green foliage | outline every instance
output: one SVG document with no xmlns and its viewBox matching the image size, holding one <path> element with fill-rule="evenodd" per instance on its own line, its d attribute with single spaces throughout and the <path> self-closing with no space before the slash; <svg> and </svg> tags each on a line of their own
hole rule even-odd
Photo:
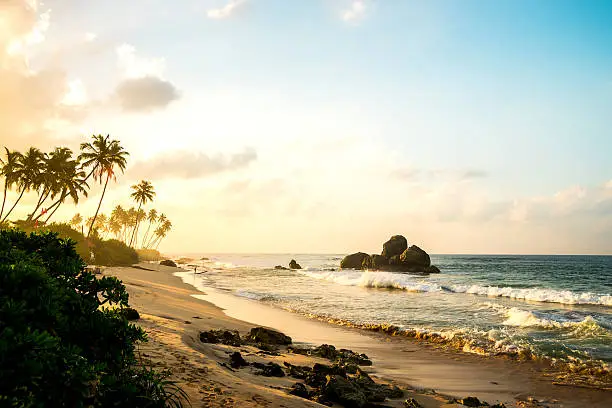
<svg viewBox="0 0 612 408">
<path fill-rule="evenodd" d="M 112 266 L 128 266 L 138 262 L 138 255 L 136 251 L 121 241 L 114 239 L 103 241 L 97 240 L 97 245 L 94 251 L 94 262 L 97 265 Z"/>
<path fill-rule="evenodd" d="M 120 281 L 113 277 L 96 278 L 84 269 L 85 265 L 75 250 L 74 242 L 58 238 L 56 233 L 29 234 L 15 230 L 1 230 L 0 235 L 0 406 L 23 407 L 108 407 L 113 406 L 152 407 L 181 406 L 185 394 L 172 383 L 166 380 L 168 373 L 159 373 L 140 365 L 135 357 L 135 344 L 147 340 L 143 329 L 128 323 L 120 311 L 128 305 L 128 294 Z M 100 307 L 104 305 L 113 306 L 113 309 Z"/>
<path fill-rule="evenodd" d="M 163 259 L 160 252 L 156 250 L 152 249 L 148 249 L 142 248 L 144 249 L 138 249 L 136 250 L 138 257 L 140 261 L 158 261 Z"/>
</svg>

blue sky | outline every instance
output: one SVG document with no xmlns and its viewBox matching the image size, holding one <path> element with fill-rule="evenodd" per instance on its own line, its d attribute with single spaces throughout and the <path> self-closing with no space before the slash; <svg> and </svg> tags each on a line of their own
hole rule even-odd
<svg viewBox="0 0 612 408">
<path fill-rule="evenodd" d="M 35 11 L 39 17 L 50 10 L 44 41 L 32 45 L 27 55 L 34 70 L 57 69 L 83 93 L 77 115 L 52 128 L 48 140 L 75 139 L 94 132 L 115 134 L 132 152 L 135 164 L 117 188 L 117 197 L 146 164 L 164 154 L 170 167 L 212 168 L 206 171 L 156 172 L 160 205 L 185 216 L 168 240 L 168 250 L 179 250 L 189 233 L 188 217 L 198 217 L 200 230 L 214 231 L 216 238 L 204 237 L 188 250 L 235 251 L 322 251 L 375 250 L 385 236 L 402 232 L 433 252 L 610 253 L 612 194 L 612 116 L 612 3 L 608 1 L 529 1 L 209 0 L 170 2 L 159 0 L 88 2 L 49 0 Z M 116 107 L 119 84 L 142 77 L 153 78 L 146 95 L 122 95 L 143 104 L 140 112 Z M 176 203 L 180 188 L 195 192 L 193 203 Z M 180 154 L 194 154 L 191 159 L 180 161 Z"/>
</svg>

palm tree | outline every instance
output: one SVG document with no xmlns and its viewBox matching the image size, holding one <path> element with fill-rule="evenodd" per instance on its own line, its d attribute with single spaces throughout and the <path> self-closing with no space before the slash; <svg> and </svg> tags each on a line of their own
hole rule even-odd
<svg viewBox="0 0 612 408">
<path fill-rule="evenodd" d="M 81 143 L 81 150 L 82 152 L 79 158 L 82 162 L 82 168 L 91 168 L 90 176 L 93 173 L 94 179 L 102 183 L 105 175 L 104 188 L 95 214 L 89 228 L 87 238 L 91 233 L 105 194 L 108 183 L 111 177 L 115 178 L 115 168 L 118 168 L 123 173 L 126 166 L 128 153 L 120 145 L 117 140 L 110 140 L 110 134 L 105 137 L 101 135 L 94 135 L 92 143 Z"/>
<path fill-rule="evenodd" d="M 145 244 L 145 248 L 150 248 L 153 244 L 157 237 L 156 233 L 155 233 L 167 220 L 167 216 L 163 213 L 162 212 L 159 216 L 157 221 L 158 223 L 154 232 L 150 238 L 148 243 Z"/>
<path fill-rule="evenodd" d="M 156 229 L 155 234 L 157 238 L 156 245 L 155 249 L 157 249 L 163 238 L 165 238 L 167 234 L 171 229 L 172 227 L 172 223 L 168 220 L 166 220 L 161 226 Z"/>
<path fill-rule="evenodd" d="M 151 209 L 148 214 L 147 219 L 149 222 L 148 226 L 143 238 L 142 242 L 142 246 L 145 247 L 145 246 L 150 229 L 153 223 L 156 222 L 158 217 L 157 210 L 153 209 Z"/>
<path fill-rule="evenodd" d="M 136 246 L 135 240 L 140 222 L 141 209 L 142 205 L 148 203 L 146 202 L 152 201 L 155 195 L 156 194 L 152 185 L 150 182 L 143 180 L 138 184 L 131 186 L 132 190 L 131 196 L 138 204 L 138 208 L 136 218 L 136 225 L 132 234 L 129 245 L 130 247 L 134 242 L 134 246 Z"/>
<path fill-rule="evenodd" d="M 86 181 L 85 173 L 78 160 L 72 159 L 72 152 L 67 148 L 63 153 L 68 155 L 59 160 L 55 163 L 51 163 L 54 168 L 54 175 L 56 186 L 51 192 L 52 199 L 59 195 L 59 198 L 54 202 L 42 213 L 35 218 L 34 221 L 38 220 L 45 212 L 50 213 L 44 223 L 48 223 L 50 219 L 55 213 L 62 203 L 64 203 L 66 198 L 70 196 L 75 204 L 77 204 L 81 195 L 87 197 L 88 195 L 88 185 Z M 58 152 L 58 160 L 61 156 L 62 152 Z"/>
<path fill-rule="evenodd" d="M 23 156 L 19 152 L 15 151 L 11 152 L 8 148 L 4 147 L 6 154 L 6 159 L 0 158 L 1 167 L 0 168 L 0 176 L 4 176 L 4 191 L 1 209 L 0 210 L 0 220 L 3 214 L 6 200 L 7 192 L 18 180 L 19 169 L 22 165 L 22 160 Z"/>
<path fill-rule="evenodd" d="M 82 230 L 82 226 L 83 218 L 80 214 L 81 213 L 78 213 L 73 216 L 73 217 L 69 222 L 69 223 L 74 229 L 78 229 L 80 227 L 81 231 Z"/>
<path fill-rule="evenodd" d="M 40 175 L 43 165 L 44 154 L 38 149 L 31 146 L 21 159 L 21 164 L 13 173 L 16 178 L 16 183 L 20 191 L 20 193 L 16 201 L 1 221 L 4 222 L 15 208 L 23 196 L 25 192 L 36 186 L 36 184 L 40 178 Z"/>
</svg>

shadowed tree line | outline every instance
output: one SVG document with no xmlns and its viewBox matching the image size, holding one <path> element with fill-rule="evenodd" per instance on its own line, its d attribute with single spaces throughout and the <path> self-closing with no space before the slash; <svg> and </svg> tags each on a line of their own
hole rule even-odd
<svg viewBox="0 0 612 408">
<path fill-rule="evenodd" d="M 142 207 L 154 200 L 155 192 L 151 183 L 144 180 L 132 187 L 131 197 L 138 207 L 125 210 L 118 204 L 109 216 L 99 213 L 110 182 L 116 180 L 117 174 L 125 171 L 129 154 L 117 140 L 112 140 L 110 136 L 94 135 L 90 142 L 82 143 L 77 153 L 66 147 L 56 147 L 52 152 L 44 152 L 33 146 L 24 152 L 12 151 L 4 146 L 5 154 L 0 160 L 0 175 L 3 179 L 3 195 L 0 210 L 0 224 L 6 225 L 10 222 L 21 227 L 37 228 L 49 224 L 59 208 L 68 200 L 77 205 L 82 198 L 88 198 L 92 185 L 97 184 L 103 186 L 94 216 L 84 218 L 78 213 L 70 220 L 70 225 L 80 231 L 87 239 L 93 234 L 104 240 L 110 233 L 116 239 L 132 247 L 156 248 L 173 226 L 164 214 L 160 214 L 154 209 L 145 212 Z M 9 217 L 14 214 L 26 194 L 36 194 L 36 202 L 29 210 L 25 219 L 11 221 Z M 10 202 L 7 198 L 10 192 L 14 192 L 17 198 Z M 146 225 L 145 233 L 139 236 L 140 226 Z"/>
</svg>

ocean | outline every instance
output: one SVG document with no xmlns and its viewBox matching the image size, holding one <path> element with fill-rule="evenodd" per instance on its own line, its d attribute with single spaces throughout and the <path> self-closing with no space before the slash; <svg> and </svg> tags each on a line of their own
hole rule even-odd
<svg viewBox="0 0 612 408">
<path fill-rule="evenodd" d="M 597 365 L 608 369 L 612 359 L 612 256 L 545 256 L 431 255 L 432 264 L 437 265 L 443 273 L 426 276 L 403 273 L 351 270 L 337 270 L 343 255 L 297 254 L 200 254 L 210 259 L 189 262 L 205 273 L 181 272 L 177 274 L 186 282 L 200 288 L 212 287 L 231 294 L 309 317 L 340 324 L 357 326 L 392 325 L 410 336 L 434 335 L 436 339 L 459 344 L 462 351 L 482 354 L 519 353 L 575 364 Z M 274 270 L 275 265 L 287 265 L 292 258 L 302 265 L 303 270 Z"/>
</svg>

